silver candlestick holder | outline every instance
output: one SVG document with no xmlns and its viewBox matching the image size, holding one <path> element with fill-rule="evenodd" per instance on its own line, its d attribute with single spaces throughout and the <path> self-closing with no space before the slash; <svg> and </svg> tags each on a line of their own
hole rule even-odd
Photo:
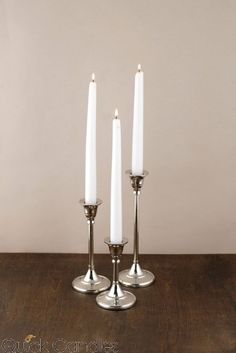
<svg viewBox="0 0 236 353">
<path fill-rule="evenodd" d="M 110 287 L 110 280 L 104 276 L 96 274 L 94 263 L 94 224 L 98 206 L 101 205 L 102 201 L 98 199 L 95 205 L 91 205 L 87 204 L 83 198 L 80 202 L 83 206 L 88 225 L 88 236 L 89 234 L 88 246 L 89 260 L 88 269 L 86 274 L 75 278 L 72 283 L 72 287 L 77 291 L 84 293 L 98 293 L 107 289 Z"/>
<path fill-rule="evenodd" d="M 134 242 L 133 251 L 134 255 L 133 259 L 133 263 L 130 269 L 127 269 L 120 272 L 119 276 L 119 280 L 124 286 L 131 287 L 145 287 L 150 285 L 154 282 L 155 278 L 154 274 L 149 271 L 142 269 L 139 263 L 139 219 L 140 197 L 141 189 L 143 185 L 144 179 L 149 173 L 145 170 L 142 175 L 137 176 L 132 174 L 133 173 L 129 170 L 125 173 L 129 174 L 134 195 Z"/>
<path fill-rule="evenodd" d="M 112 258 L 113 268 L 113 282 L 110 290 L 101 293 L 96 297 L 96 301 L 99 306 L 105 309 L 112 310 L 124 310 L 130 308 L 135 304 L 136 300 L 135 295 L 129 292 L 122 289 L 119 283 L 119 274 L 118 267 L 120 262 L 120 258 L 122 254 L 124 245 L 128 242 L 126 239 L 123 239 L 121 243 L 111 243 L 109 237 L 104 241 L 108 246 Z"/>
</svg>

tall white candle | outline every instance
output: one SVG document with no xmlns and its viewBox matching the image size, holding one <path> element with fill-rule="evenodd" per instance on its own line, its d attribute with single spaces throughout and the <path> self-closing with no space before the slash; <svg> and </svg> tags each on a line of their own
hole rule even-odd
<svg viewBox="0 0 236 353">
<path fill-rule="evenodd" d="M 110 239 L 112 243 L 120 243 L 122 240 L 122 177 L 121 154 L 121 128 L 120 119 L 118 119 L 118 112 L 116 108 L 115 114 L 115 118 L 113 121 L 112 149 L 112 160 L 111 183 L 111 203 L 110 208 L 111 206 L 110 213 Z"/>
<path fill-rule="evenodd" d="M 132 175 L 143 175 L 143 106 L 144 102 L 143 93 L 143 79 L 144 81 L 143 73 L 141 70 L 141 65 L 138 65 L 138 71 L 135 76 L 135 84 L 134 101 L 133 124 L 133 130 L 132 153 Z"/>
<path fill-rule="evenodd" d="M 96 194 L 96 87 L 95 76 L 96 75 L 92 74 L 92 80 L 89 85 L 88 101 L 87 120 L 86 143 L 86 150 L 85 181 L 85 203 L 92 205 L 96 204 L 97 195 Z"/>
</svg>

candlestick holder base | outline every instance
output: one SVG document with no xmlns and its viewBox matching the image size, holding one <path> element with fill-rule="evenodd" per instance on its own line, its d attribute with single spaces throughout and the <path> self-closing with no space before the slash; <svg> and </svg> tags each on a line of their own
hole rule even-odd
<svg viewBox="0 0 236 353">
<path fill-rule="evenodd" d="M 124 310 L 130 308 L 135 304 L 136 300 L 135 295 L 127 291 L 122 290 L 118 280 L 118 265 L 120 261 L 120 258 L 122 254 L 124 245 L 128 242 L 124 238 L 121 243 L 117 244 L 112 244 L 109 239 L 106 239 L 105 242 L 109 247 L 110 253 L 112 257 L 113 269 L 113 281 L 111 289 L 99 294 L 96 298 L 96 301 L 99 306 L 105 309 L 110 310 Z"/>
<path fill-rule="evenodd" d="M 134 252 L 133 263 L 130 269 L 127 269 L 120 272 L 119 276 L 119 280 L 121 284 L 127 287 L 145 287 L 150 285 L 154 282 L 155 278 L 154 274 L 147 270 L 143 270 L 139 264 L 139 259 L 138 261 L 139 253 L 139 202 L 141 189 L 143 185 L 145 176 L 149 174 L 145 170 L 142 175 L 133 175 L 131 170 L 129 170 L 125 173 L 129 174 L 130 179 L 133 190 L 134 196 Z"/>
<path fill-rule="evenodd" d="M 96 274 L 95 270 L 88 270 L 85 276 L 83 275 L 78 277 L 74 279 L 72 283 L 72 287 L 76 290 L 82 293 L 92 293 L 96 294 L 105 290 L 110 287 L 110 280 L 104 276 Z"/>
<path fill-rule="evenodd" d="M 154 282 L 155 278 L 154 274 L 147 270 L 142 270 L 139 264 L 133 264 L 130 270 L 124 270 L 119 273 L 119 280 L 121 284 L 127 287 L 145 287 L 150 285 Z"/>
<path fill-rule="evenodd" d="M 83 293 L 98 293 L 107 289 L 110 287 L 110 280 L 104 276 L 96 274 L 94 263 L 94 223 L 97 212 L 98 206 L 102 203 L 101 200 L 97 200 L 96 204 L 92 205 L 86 204 L 84 198 L 79 202 L 83 205 L 86 218 L 87 218 L 89 238 L 89 262 L 88 269 L 86 274 L 75 278 L 72 283 L 72 287 L 77 291 Z"/>
<path fill-rule="evenodd" d="M 131 308 L 135 303 L 136 301 L 136 297 L 131 293 L 127 291 L 121 290 L 121 293 L 118 289 L 119 294 L 117 294 L 117 288 L 115 288 L 116 287 L 112 285 L 112 287 L 110 291 L 106 291 L 98 295 L 96 299 L 98 305 L 104 309 L 111 310 L 123 310 Z"/>
</svg>

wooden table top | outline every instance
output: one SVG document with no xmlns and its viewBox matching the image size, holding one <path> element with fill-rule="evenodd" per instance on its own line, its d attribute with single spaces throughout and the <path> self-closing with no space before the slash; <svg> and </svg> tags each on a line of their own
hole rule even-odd
<svg viewBox="0 0 236 353">
<path fill-rule="evenodd" d="M 94 295 L 79 294 L 71 288 L 73 278 L 86 272 L 87 266 L 87 256 L 75 254 L 0 254 L 0 352 L 25 352 L 30 347 L 30 352 L 71 352 L 142 353 L 236 353 L 236 255 L 143 255 L 140 260 L 143 268 L 149 269 L 155 273 L 157 280 L 153 285 L 147 288 L 130 290 L 137 296 L 136 306 L 129 310 L 116 312 L 101 309 L 96 304 Z M 111 257 L 107 255 L 95 255 L 96 272 L 111 277 Z M 123 255 L 120 268 L 129 268 L 132 259 L 129 255 Z"/>
</svg>

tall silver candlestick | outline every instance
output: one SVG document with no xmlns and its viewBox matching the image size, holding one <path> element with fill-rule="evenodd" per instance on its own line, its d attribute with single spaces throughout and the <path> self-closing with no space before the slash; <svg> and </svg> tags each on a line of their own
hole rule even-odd
<svg viewBox="0 0 236 353">
<path fill-rule="evenodd" d="M 110 280 L 102 275 L 97 275 L 95 270 L 94 261 L 94 224 L 98 206 L 103 202 L 98 199 L 95 205 L 86 204 L 83 198 L 80 202 L 83 206 L 88 225 L 88 236 L 89 234 L 88 246 L 89 260 L 88 269 L 86 274 L 75 278 L 72 283 L 72 287 L 76 290 L 82 293 L 98 293 L 107 289 L 110 287 Z"/>
<path fill-rule="evenodd" d="M 133 306 L 136 301 L 136 297 L 131 293 L 127 291 L 123 291 L 119 283 L 119 274 L 118 267 L 123 250 L 124 245 L 128 242 L 126 239 L 123 239 L 121 243 L 112 243 L 108 237 L 105 242 L 108 246 L 112 258 L 113 268 L 113 282 L 110 290 L 101 293 L 96 297 L 96 301 L 99 306 L 105 309 L 112 310 L 124 310 L 129 308 Z"/>
<path fill-rule="evenodd" d="M 139 211 L 140 195 L 144 180 L 144 177 L 148 175 L 148 171 L 144 171 L 142 175 L 134 176 L 130 170 L 125 173 L 129 174 L 134 195 L 134 236 L 133 259 L 133 263 L 130 269 L 124 270 L 120 272 L 119 277 L 119 282 L 128 287 L 144 287 L 148 286 L 154 282 L 155 278 L 154 274 L 149 271 L 142 269 L 139 263 Z"/>
</svg>

